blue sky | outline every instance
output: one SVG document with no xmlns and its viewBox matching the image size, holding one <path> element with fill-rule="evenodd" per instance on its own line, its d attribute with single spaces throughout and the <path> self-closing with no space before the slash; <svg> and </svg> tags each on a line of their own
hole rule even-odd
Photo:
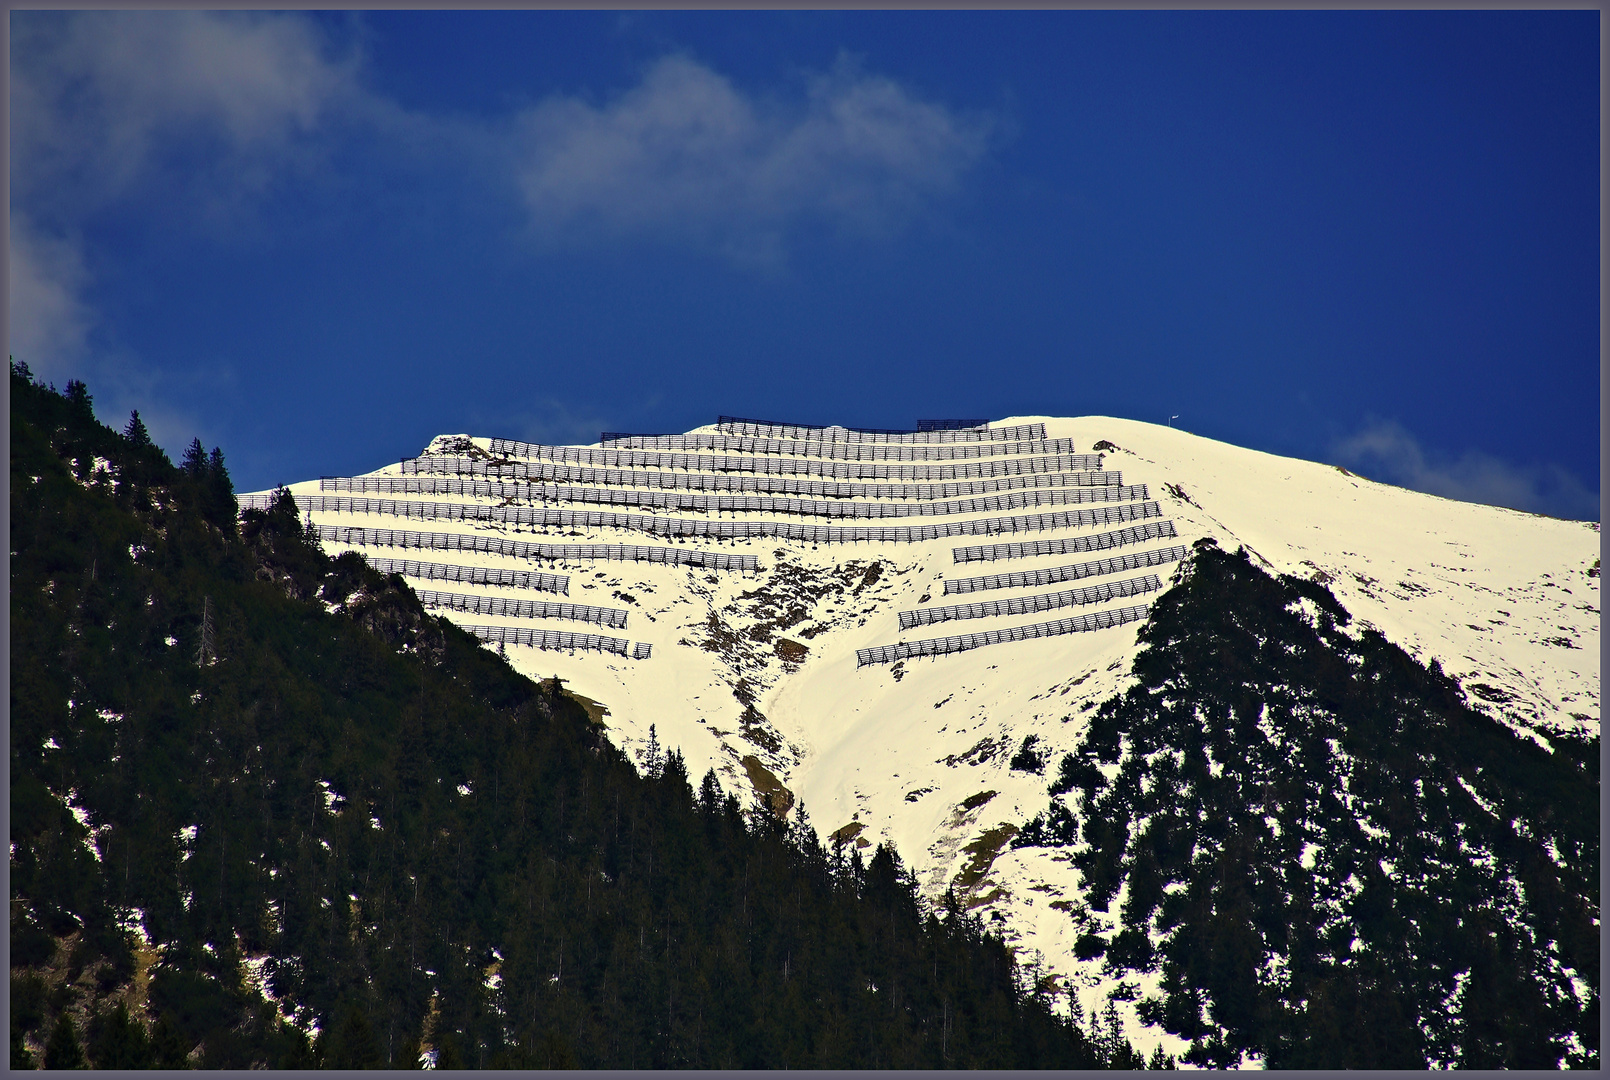
<svg viewBox="0 0 1610 1080">
<path fill-rule="evenodd" d="M 120 426 L 135 407 L 174 455 L 194 436 L 223 447 L 239 489 L 379 467 L 446 431 L 589 443 L 602 430 L 677 431 L 729 414 L 895 428 L 922 417 L 1109 414 L 1165 423 L 1252 448 L 1331 462 L 1435 493 L 1596 520 L 1599 511 L 1598 12 L 404 13 L 11 13 L 11 353 L 49 381 L 88 380 L 101 417 Z"/>
</svg>

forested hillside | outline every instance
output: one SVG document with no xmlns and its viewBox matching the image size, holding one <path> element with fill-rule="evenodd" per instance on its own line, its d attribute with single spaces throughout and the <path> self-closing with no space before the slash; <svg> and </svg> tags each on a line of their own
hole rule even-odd
<svg viewBox="0 0 1610 1080">
<path fill-rule="evenodd" d="M 1467 706 L 1456 683 L 1355 622 L 1322 584 L 1263 572 L 1245 553 L 1229 554 L 1202 540 L 1177 585 L 1154 605 L 1135 664 L 1136 685 L 1097 709 L 1081 753 L 1063 757 L 1048 809 L 1015 839 L 1018 845 L 1071 845 L 1088 890 L 1078 951 L 1118 972 L 1160 971 L 1161 994 L 1140 1001 L 1140 1015 L 1195 1043 L 1187 1060 L 1229 1066 L 1250 1054 L 1277 1068 L 1597 1067 L 1599 1060 L 1599 742 L 1557 734 L 1535 742 Z"/>
<path fill-rule="evenodd" d="M 635 768 L 556 680 L 536 685 L 450 623 L 427 615 L 401 578 L 378 575 L 353 554 L 332 561 L 304 534 L 290 498 L 239 520 L 222 453 L 195 446 L 175 468 L 134 420 L 122 435 L 98 423 L 82 383 L 60 394 L 11 369 L 11 896 L 12 1066 L 243 1067 L 469 1066 L 696 1067 L 1134 1067 L 1140 1063 L 1111 1026 L 1068 1024 L 1020 986 L 1010 953 L 961 909 L 925 913 L 897 856 L 881 847 L 867 863 L 822 849 L 806 822 L 744 815 L 710 776 L 694 791 L 678 754 L 656 754 Z"/>
</svg>

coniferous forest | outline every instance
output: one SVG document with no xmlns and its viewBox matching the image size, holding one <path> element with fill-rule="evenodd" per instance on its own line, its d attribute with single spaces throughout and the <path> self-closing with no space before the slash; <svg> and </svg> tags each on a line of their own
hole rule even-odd
<svg viewBox="0 0 1610 1080">
<path fill-rule="evenodd" d="M 927 912 L 897 854 L 881 847 L 868 861 L 824 850 L 806 821 L 745 812 L 710 776 L 694 784 L 674 751 L 634 767 L 555 679 L 535 684 L 446 620 L 428 616 L 401 578 L 380 576 L 353 554 L 331 559 L 305 535 L 288 492 L 269 510 L 238 513 L 222 452 L 195 444 L 175 467 L 134 416 L 121 434 L 99 423 L 82 382 L 57 393 L 14 364 L 11 373 L 11 1067 L 416 1067 L 423 1057 L 441 1067 L 1137 1067 L 1142 1064 L 1115 1029 L 1060 1020 L 1020 979 L 1007 948 L 955 903 Z"/>
<path fill-rule="evenodd" d="M 1138 1001 L 1141 1015 L 1194 1043 L 1185 1059 L 1206 1066 L 1231 1067 L 1252 1053 L 1274 1068 L 1596 1068 L 1599 1060 L 1599 741 L 1556 732 L 1531 740 L 1467 705 L 1456 682 L 1355 621 L 1321 583 L 1265 573 L 1244 550 L 1231 555 L 1204 539 L 1142 629 L 1133 687 L 1097 708 L 1081 751 L 1061 759 L 1047 809 L 1014 839 L 1019 846 L 1071 846 L 1094 909 L 1105 909 L 1123 891 L 1116 919 L 1090 918 L 1075 951 L 1115 972 L 1159 971 L 1162 993 Z"/>
</svg>

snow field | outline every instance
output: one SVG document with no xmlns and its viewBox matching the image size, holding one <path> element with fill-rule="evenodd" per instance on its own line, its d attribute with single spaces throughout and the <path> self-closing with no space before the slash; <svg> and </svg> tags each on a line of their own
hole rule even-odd
<svg viewBox="0 0 1610 1080">
<path fill-rule="evenodd" d="M 720 482 L 859 484 L 869 504 L 892 504 L 908 486 L 1038 478 L 1094 468 L 1144 490 L 1159 512 L 1149 519 L 1012 534 L 895 542 L 816 543 L 771 537 L 666 537 L 604 526 L 528 526 L 487 520 L 442 522 L 425 528 L 562 544 L 635 544 L 752 555 L 760 568 L 751 572 L 636 562 L 520 559 L 488 553 L 355 548 L 367 557 L 421 559 L 494 570 L 569 575 L 568 602 L 628 611 L 628 637 L 652 647 L 651 659 L 505 646 L 510 663 L 535 679 L 559 675 L 570 690 L 604 704 L 610 737 L 637 758 L 653 725 L 662 746 L 681 748 L 694 781 L 714 767 L 725 789 L 755 800 L 757 768 L 792 793 L 824 838 L 859 822 L 852 844 L 893 842 L 932 900 L 953 886 L 1032 963 L 1037 955 L 1091 1014 L 1113 993 L 1137 1049 L 1182 1052 L 1180 1040 L 1140 1025 L 1129 997 L 1156 991 L 1144 978 L 1133 988 L 1072 952 L 1083 919 L 1111 919 L 1118 909 L 1089 913 L 1066 850 L 1010 847 L 1010 835 L 1047 805 L 1046 785 L 1062 755 L 1080 745 L 1090 710 L 1127 686 L 1141 623 L 858 668 L 857 650 L 938 635 L 930 628 L 901 629 L 900 613 L 942 606 L 948 583 L 979 575 L 979 562 L 957 563 L 956 549 L 1088 537 L 1137 524 L 1172 522 L 1170 532 L 1090 555 L 1026 554 L 988 570 L 1031 573 L 1120 554 L 1184 547 L 1208 535 L 1229 551 L 1244 545 L 1266 569 L 1323 581 L 1356 619 L 1459 680 L 1472 704 L 1545 742 L 1550 732 L 1599 730 L 1599 579 L 1586 573 L 1598 556 L 1598 526 L 1446 500 L 1367 481 L 1333 467 L 1250 451 L 1164 427 L 1111 418 L 1020 417 L 993 426 L 1044 425 L 1043 437 L 1071 450 L 1032 466 L 1012 454 L 955 460 L 794 458 L 778 450 L 763 458 L 711 426 L 688 433 L 712 447 L 696 454 L 551 447 L 553 459 L 613 469 L 584 482 L 648 491 L 706 474 Z M 358 480 L 436 475 L 503 480 L 490 439 L 442 435 L 419 460 L 386 467 Z M 653 510 L 653 516 L 740 523 L 790 520 L 778 510 Z M 459 623 L 578 631 L 577 623 L 445 611 Z M 309 515 L 320 524 L 396 529 L 396 516 L 331 509 Z M 1008 763 L 1028 735 L 1039 735 L 1047 776 L 1013 770 Z M 510 489 L 480 496 L 420 488 L 418 500 L 495 506 Z M 991 602 L 1053 593 L 1068 585 L 1022 584 L 989 592 Z M 966 630 L 1028 625 L 1046 616 L 1003 615 L 967 620 Z M 453 593 L 514 599 L 522 589 L 454 582 Z M 299 501 L 321 494 L 319 480 L 290 486 Z M 1136 576 L 1116 568 L 1080 587 Z M 1157 567 L 1165 591 L 1178 565 Z M 388 484 L 378 487 L 396 501 L 411 497 Z M 1134 602 L 1117 597 L 1080 613 Z"/>
</svg>

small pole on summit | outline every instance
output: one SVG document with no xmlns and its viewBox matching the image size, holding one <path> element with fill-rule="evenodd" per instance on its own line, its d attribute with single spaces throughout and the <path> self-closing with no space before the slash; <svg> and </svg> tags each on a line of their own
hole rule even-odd
<svg viewBox="0 0 1610 1080">
<path fill-rule="evenodd" d="M 1179 418 L 1179 414 L 1173 414 L 1169 419 L 1169 425 L 1172 429 L 1172 420 Z"/>
</svg>

